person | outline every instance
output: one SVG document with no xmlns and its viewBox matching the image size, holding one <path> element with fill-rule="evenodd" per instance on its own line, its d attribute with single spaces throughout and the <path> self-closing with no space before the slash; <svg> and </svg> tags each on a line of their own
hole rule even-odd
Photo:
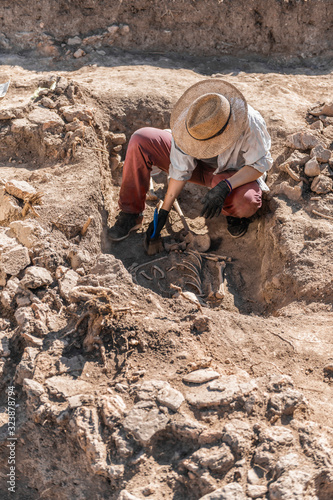
<svg viewBox="0 0 333 500">
<path fill-rule="evenodd" d="M 151 170 L 154 165 L 168 174 L 169 182 L 162 206 L 159 211 L 157 222 L 150 223 L 145 236 L 147 243 L 160 237 L 160 233 L 166 222 L 174 201 L 179 196 L 187 181 L 211 188 L 203 198 L 201 215 L 207 218 L 217 217 L 222 213 L 227 218 L 227 230 L 232 237 L 237 238 L 245 235 L 251 218 L 262 205 L 262 191 L 269 191 L 265 181 L 267 173 L 273 162 L 270 152 L 271 142 L 263 117 L 247 103 L 243 95 L 234 85 L 219 79 L 206 79 L 195 84 L 185 91 L 173 108 L 170 121 L 171 130 L 162 130 L 150 127 L 141 128 L 133 134 L 129 142 L 123 169 L 123 175 L 119 198 L 120 211 L 113 227 L 108 230 L 111 241 L 121 241 L 142 225 L 146 194 L 149 188 Z"/>
</svg>

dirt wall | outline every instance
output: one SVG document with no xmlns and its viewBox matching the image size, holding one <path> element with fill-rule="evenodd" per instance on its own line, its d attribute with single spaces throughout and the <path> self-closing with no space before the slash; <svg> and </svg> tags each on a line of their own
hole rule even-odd
<svg viewBox="0 0 333 500">
<path fill-rule="evenodd" d="M 250 0 L 246 2 L 242 0 L 163 0 L 116 0 L 107 1 L 99 0 L 46 0 L 42 2 L 3 0 L 0 5 L 0 48 L 5 51 L 37 48 L 42 55 L 55 56 L 67 51 L 68 38 L 79 36 L 80 40 L 70 46 L 80 45 L 86 52 L 104 47 L 154 52 L 173 52 L 178 54 L 202 56 L 237 55 L 257 54 L 266 56 L 273 55 L 295 56 L 305 58 L 316 56 L 331 57 L 333 50 L 333 20 L 331 0 Z"/>
</svg>

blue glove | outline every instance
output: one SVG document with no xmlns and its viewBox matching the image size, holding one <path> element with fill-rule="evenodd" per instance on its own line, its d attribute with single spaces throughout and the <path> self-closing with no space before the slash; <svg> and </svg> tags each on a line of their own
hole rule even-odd
<svg viewBox="0 0 333 500">
<path fill-rule="evenodd" d="M 150 240 L 155 240 L 159 238 L 161 230 L 162 230 L 167 220 L 169 213 L 170 212 L 163 209 L 162 210 L 161 208 L 159 212 L 155 208 L 154 219 L 154 220 L 150 223 L 146 232 L 146 240 L 147 244 Z"/>
</svg>

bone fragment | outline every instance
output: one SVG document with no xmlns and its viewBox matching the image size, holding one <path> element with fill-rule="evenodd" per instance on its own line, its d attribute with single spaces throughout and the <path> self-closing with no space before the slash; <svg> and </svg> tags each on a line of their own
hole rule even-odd
<svg viewBox="0 0 333 500">
<path fill-rule="evenodd" d="M 333 216 L 328 215 L 324 214 L 321 213 L 315 210 L 312 210 L 312 212 L 313 214 L 329 220 L 332 220 L 333 222 Z"/>
<path fill-rule="evenodd" d="M 223 276 L 223 271 L 225 268 L 225 263 L 223 262 L 218 262 L 217 265 L 218 269 L 219 285 L 218 291 L 215 293 L 215 297 L 218 299 L 223 299 L 225 295 L 224 283 Z"/>
<path fill-rule="evenodd" d="M 162 270 L 161 268 L 156 265 L 153 265 L 153 268 L 154 270 L 159 272 L 162 279 L 165 278 L 165 274 Z M 156 273 L 154 273 L 155 275 L 156 277 Z"/>
<path fill-rule="evenodd" d="M 81 231 L 81 235 L 83 236 L 85 235 L 92 220 L 92 218 L 90 215 L 87 220 L 83 226 Z"/>
<path fill-rule="evenodd" d="M 292 169 L 288 166 L 290 165 L 285 165 L 283 170 L 289 174 L 292 179 L 298 182 L 300 182 L 301 179 L 300 179 L 299 175 L 292 171 Z"/>
<path fill-rule="evenodd" d="M 177 290 L 181 296 L 193 304 L 197 306 L 200 311 L 202 312 L 202 308 L 200 303 L 195 301 L 191 299 L 186 295 L 183 292 L 181 288 L 173 284 L 170 284 L 170 288 Z"/>
<path fill-rule="evenodd" d="M 143 271 L 141 271 L 140 274 L 141 275 L 148 280 L 152 280 L 153 278 L 149 276 Z"/>
<path fill-rule="evenodd" d="M 200 287 L 195 283 L 191 282 L 185 282 L 185 285 L 193 286 L 198 291 L 199 295 L 202 295 L 202 291 Z"/>
</svg>

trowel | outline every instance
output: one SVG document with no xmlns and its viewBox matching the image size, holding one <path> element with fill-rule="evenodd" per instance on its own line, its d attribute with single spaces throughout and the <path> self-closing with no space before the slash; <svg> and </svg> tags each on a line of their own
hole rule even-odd
<svg viewBox="0 0 333 500">
<path fill-rule="evenodd" d="M 0 84 L 0 99 L 4 98 L 8 90 L 10 83 L 10 81 L 7 82 L 2 84 Z"/>
</svg>

